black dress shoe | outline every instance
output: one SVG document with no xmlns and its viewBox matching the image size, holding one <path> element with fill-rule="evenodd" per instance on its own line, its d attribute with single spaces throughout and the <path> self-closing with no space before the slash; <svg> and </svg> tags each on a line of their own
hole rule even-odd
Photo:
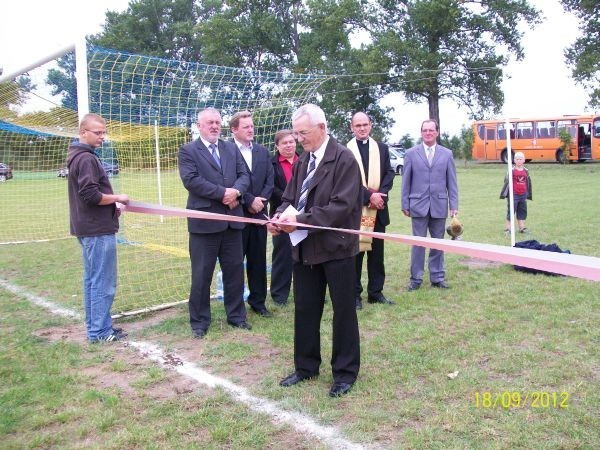
<svg viewBox="0 0 600 450">
<path fill-rule="evenodd" d="M 377 297 L 369 297 L 368 299 L 368 303 L 378 303 L 392 305 L 396 303 L 392 301 L 387 299 L 385 296 L 381 295 Z"/>
<path fill-rule="evenodd" d="M 231 326 L 235 328 L 245 329 L 246 330 L 250 330 L 252 329 L 251 325 L 246 322 L 247 321 L 239 322 L 232 322 L 228 321 L 227 323 Z"/>
<path fill-rule="evenodd" d="M 433 288 L 447 289 L 451 287 L 444 281 L 441 281 L 437 282 L 432 282 L 431 284 Z"/>
<path fill-rule="evenodd" d="M 407 289 L 409 292 L 418 290 L 420 288 L 420 284 L 414 283 L 411 282 L 407 288 Z"/>
<path fill-rule="evenodd" d="M 357 296 L 355 300 L 356 311 L 357 310 L 362 310 L 363 308 L 362 301 L 361 297 Z"/>
<path fill-rule="evenodd" d="M 316 377 L 318 375 L 304 376 L 296 372 L 293 372 L 293 373 L 281 380 L 279 384 L 283 387 L 287 387 L 292 386 L 306 380 L 311 379 Z"/>
<path fill-rule="evenodd" d="M 201 328 L 197 328 L 199 329 L 192 330 L 193 337 L 197 339 L 202 339 L 207 333 L 207 329 Z"/>
<path fill-rule="evenodd" d="M 273 317 L 273 314 L 265 307 L 261 308 L 257 308 L 251 307 L 252 311 L 254 311 L 254 312 L 262 317 L 268 318 Z"/>
<path fill-rule="evenodd" d="M 347 393 L 352 389 L 353 383 L 334 382 L 331 387 L 329 392 L 329 396 L 332 397 L 339 397 Z"/>
</svg>

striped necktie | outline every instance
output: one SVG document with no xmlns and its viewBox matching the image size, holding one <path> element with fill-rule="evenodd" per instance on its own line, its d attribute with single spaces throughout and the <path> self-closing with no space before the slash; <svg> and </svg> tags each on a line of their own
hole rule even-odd
<svg viewBox="0 0 600 450">
<path fill-rule="evenodd" d="M 219 168 L 221 168 L 221 164 L 219 156 L 217 152 L 217 145 L 213 143 L 209 145 L 212 155 L 215 161 Z"/>
<path fill-rule="evenodd" d="M 302 184 L 300 196 L 297 207 L 299 213 L 305 212 L 304 211 L 306 204 L 308 192 L 315 170 L 316 164 L 316 158 L 312 152 L 310 155 L 310 161 L 307 172 L 306 176 Z"/>
<path fill-rule="evenodd" d="M 432 163 L 434 152 L 434 148 L 432 147 L 428 147 L 427 150 L 427 157 L 430 167 L 432 164 Z"/>
</svg>

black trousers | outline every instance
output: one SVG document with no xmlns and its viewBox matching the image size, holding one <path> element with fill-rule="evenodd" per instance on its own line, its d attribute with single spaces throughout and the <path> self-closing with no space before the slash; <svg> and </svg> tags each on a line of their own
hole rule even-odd
<svg viewBox="0 0 600 450">
<path fill-rule="evenodd" d="M 381 297 L 385 281 L 384 252 L 384 240 L 380 239 L 373 239 L 372 246 L 372 250 L 368 252 L 360 252 L 356 257 L 356 297 L 359 297 L 363 291 L 361 280 L 363 261 L 365 254 L 367 254 L 367 272 L 368 276 L 367 293 L 369 298 L 376 298 Z M 378 232 L 385 232 L 385 227 L 377 222 L 376 223 L 373 231 Z"/>
<path fill-rule="evenodd" d="M 243 275 L 242 231 L 229 228 L 222 232 L 205 234 L 189 233 L 189 248 L 191 263 L 191 286 L 189 302 L 190 324 L 192 329 L 207 329 L 211 322 L 210 299 L 210 289 L 217 258 L 220 264 L 223 276 L 224 304 L 228 320 L 235 323 L 246 321 L 246 311 L 243 299 L 244 280 Z"/>
<path fill-rule="evenodd" d="M 294 358 L 295 368 L 298 373 L 307 376 L 318 374 L 321 362 L 320 339 L 320 324 L 323 312 L 326 288 L 329 288 L 333 311 L 333 339 L 331 363 L 334 382 L 352 383 L 356 380 L 360 366 L 360 341 L 354 294 L 355 258 L 351 257 L 313 265 L 293 264 L 295 313 L 294 346 Z"/>
<path fill-rule="evenodd" d="M 266 264 L 267 264 L 266 257 L 267 231 L 265 226 L 251 224 L 247 224 L 242 232 L 243 248 L 243 253 L 246 259 L 246 272 L 249 290 L 248 304 L 255 309 L 262 310 L 265 306 L 265 302 L 267 291 Z"/>
<path fill-rule="evenodd" d="M 271 274 L 270 293 L 273 301 L 280 304 L 288 301 L 292 281 L 293 267 L 292 248 L 289 236 L 285 232 L 272 238 L 273 245 Z"/>
</svg>

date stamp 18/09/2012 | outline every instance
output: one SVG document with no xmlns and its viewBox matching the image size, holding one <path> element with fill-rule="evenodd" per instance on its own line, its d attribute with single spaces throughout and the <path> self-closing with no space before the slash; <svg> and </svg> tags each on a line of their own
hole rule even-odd
<svg viewBox="0 0 600 450">
<path fill-rule="evenodd" d="M 482 391 L 484 392 L 475 392 L 474 397 L 474 403 L 476 408 L 495 408 L 510 409 L 523 408 L 568 409 L 569 396 L 568 392 L 531 391 L 533 392 L 506 391 L 500 392 Z"/>
</svg>

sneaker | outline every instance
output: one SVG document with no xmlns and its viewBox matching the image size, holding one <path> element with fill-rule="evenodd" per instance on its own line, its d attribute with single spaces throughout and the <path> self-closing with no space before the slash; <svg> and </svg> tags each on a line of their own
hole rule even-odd
<svg viewBox="0 0 600 450">
<path fill-rule="evenodd" d="M 523 233 L 527 233 L 529 232 L 528 228 L 525 227 L 521 229 L 520 228 L 519 232 L 525 234 Z"/>
<path fill-rule="evenodd" d="M 103 336 L 96 339 L 92 341 L 92 343 L 105 342 L 114 342 L 122 340 L 127 336 L 121 333 L 115 332 L 113 331 L 112 333 L 106 336 Z"/>
<path fill-rule="evenodd" d="M 504 234 L 505 236 L 509 236 L 511 234 L 510 229 L 504 229 Z"/>
<path fill-rule="evenodd" d="M 113 333 L 122 335 L 123 337 L 128 336 L 128 334 L 123 328 L 119 327 L 112 327 Z"/>
</svg>

